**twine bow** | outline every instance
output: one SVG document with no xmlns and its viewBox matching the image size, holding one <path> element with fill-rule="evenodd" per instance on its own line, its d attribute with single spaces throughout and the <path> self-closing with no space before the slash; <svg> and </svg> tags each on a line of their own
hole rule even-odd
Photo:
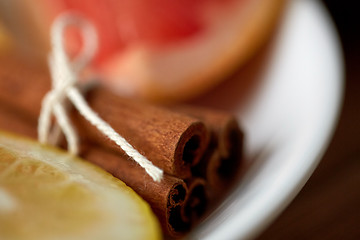
<svg viewBox="0 0 360 240">
<path fill-rule="evenodd" d="M 157 182 L 161 181 L 163 175 L 163 171 L 154 165 L 146 157 L 142 155 L 135 149 L 106 122 L 99 117 L 88 105 L 76 86 L 79 74 L 93 58 L 97 49 L 97 35 L 94 26 L 84 19 L 72 14 L 66 13 L 59 16 L 54 22 L 51 29 L 51 35 L 52 51 L 49 57 L 49 66 L 52 79 L 52 90 L 47 93 L 43 100 L 41 112 L 39 117 L 38 132 L 39 140 L 42 144 L 48 142 L 51 123 L 51 116 L 54 116 L 66 138 L 68 145 L 68 150 L 73 154 L 78 154 L 78 137 L 75 130 L 70 121 L 63 101 L 68 98 L 81 115 L 106 136 L 117 144 L 129 156 L 134 160 Z M 81 32 L 83 40 L 83 47 L 79 53 L 71 62 L 66 53 L 64 47 L 64 30 L 71 25 L 78 27 Z"/>
</svg>

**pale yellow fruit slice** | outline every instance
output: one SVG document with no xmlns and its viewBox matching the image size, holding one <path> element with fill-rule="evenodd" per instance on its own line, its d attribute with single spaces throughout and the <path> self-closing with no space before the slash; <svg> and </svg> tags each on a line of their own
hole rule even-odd
<svg viewBox="0 0 360 240">
<path fill-rule="evenodd" d="M 0 239 L 37 239 L 97 239 L 160 239 L 162 235 L 158 223 L 149 206 L 131 189 L 122 182 L 101 169 L 57 149 L 43 146 L 33 141 L 20 138 L 0 131 Z"/>
</svg>

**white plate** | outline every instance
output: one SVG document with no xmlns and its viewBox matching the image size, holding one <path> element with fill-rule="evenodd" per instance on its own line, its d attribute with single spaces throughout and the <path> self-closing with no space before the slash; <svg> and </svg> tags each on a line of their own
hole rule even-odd
<svg viewBox="0 0 360 240">
<path fill-rule="evenodd" d="M 288 8 L 265 69 L 261 74 L 261 86 L 244 108 L 233 104 L 247 135 L 246 144 L 247 157 L 252 163 L 237 187 L 221 206 L 190 235 L 190 239 L 250 239 L 255 237 L 271 223 L 298 193 L 313 172 L 326 148 L 335 126 L 341 103 L 343 87 L 343 67 L 342 56 L 338 39 L 332 23 L 325 9 L 318 1 L 306 0 L 294 0 L 289 2 Z M 218 93 L 215 98 L 222 98 Z"/>
</svg>

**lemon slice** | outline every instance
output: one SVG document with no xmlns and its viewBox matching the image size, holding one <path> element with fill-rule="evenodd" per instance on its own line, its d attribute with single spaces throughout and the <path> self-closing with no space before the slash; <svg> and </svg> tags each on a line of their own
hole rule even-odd
<svg viewBox="0 0 360 240">
<path fill-rule="evenodd" d="M 0 239 L 127 239 L 158 239 L 162 236 L 159 225 L 149 206 L 131 189 L 122 182 L 101 169 L 68 154 L 54 148 L 40 145 L 36 142 L 16 137 L 7 133 L 0 132 Z"/>
</svg>

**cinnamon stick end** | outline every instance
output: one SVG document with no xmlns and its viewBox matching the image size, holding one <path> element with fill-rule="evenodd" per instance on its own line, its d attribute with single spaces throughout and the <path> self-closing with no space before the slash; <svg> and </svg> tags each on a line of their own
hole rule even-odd
<svg viewBox="0 0 360 240">
<path fill-rule="evenodd" d="M 191 173 L 190 168 L 198 164 L 204 154 L 209 142 L 209 133 L 205 125 L 201 122 L 198 121 L 191 124 L 189 128 L 183 133 L 179 141 L 175 151 L 174 158 L 175 168 L 178 176 L 182 176 L 184 178 L 190 177 Z"/>
</svg>

